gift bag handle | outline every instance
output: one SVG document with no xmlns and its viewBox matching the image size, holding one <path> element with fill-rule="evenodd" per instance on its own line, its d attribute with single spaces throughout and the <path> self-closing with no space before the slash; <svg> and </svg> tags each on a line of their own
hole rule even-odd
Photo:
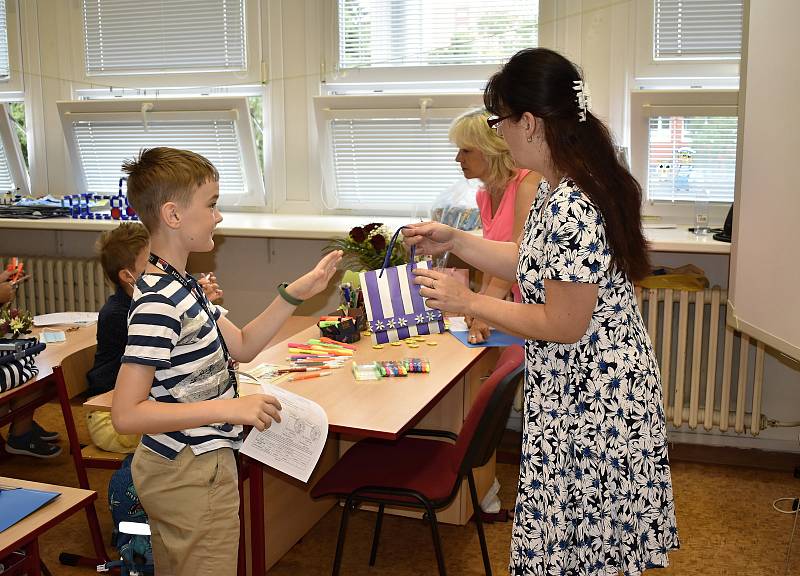
<svg viewBox="0 0 800 576">
<path fill-rule="evenodd" d="M 402 226 L 398 228 L 392 237 L 387 247 L 385 258 L 380 272 L 378 275 L 379 278 L 382 277 L 383 271 L 389 266 L 390 258 L 398 236 L 403 228 L 408 228 L 408 226 Z M 410 252 L 410 260 L 411 268 L 413 269 L 415 262 L 415 246 L 412 246 Z"/>
</svg>

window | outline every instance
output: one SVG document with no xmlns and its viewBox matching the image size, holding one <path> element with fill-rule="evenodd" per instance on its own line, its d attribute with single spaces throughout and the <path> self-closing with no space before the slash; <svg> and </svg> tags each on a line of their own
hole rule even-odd
<svg viewBox="0 0 800 576">
<path fill-rule="evenodd" d="M 74 61 L 82 67 L 75 74 L 87 84 L 114 80 L 114 85 L 139 88 L 256 83 L 260 81 L 259 4 L 257 0 L 220 0 L 200 2 L 193 0 L 82 0 L 74 11 L 74 17 L 82 32 L 79 43 L 75 43 Z"/>
<path fill-rule="evenodd" d="M 336 50 L 336 75 L 353 76 L 364 69 L 370 71 L 357 76 L 377 80 L 388 75 L 396 82 L 398 74 L 418 80 L 435 77 L 421 69 L 439 69 L 449 67 L 448 73 L 456 77 L 467 78 L 481 65 L 496 65 L 521 48 L 538 45 L 538 0 L 499 0 L 492 2 L 477 0 L 440 0 L 436 2 L 421 0 L 338 0 Z M 454 67 L 472 66 L 474 68 L 458 72 Z M 409 69 L 405 73 L 397 68 Z M 485 79 L 488 73 L 478 77 Z"/>
<path fill-rule="evenodd" d="M 187 99 L 127 99 L 60 102 L 58 106 L 71 158 L 75 166 L 78 191 L 99 194 L 113 193 L 117 188 L 123 160 L 135 157 L 142 147 L 168 146 L 192 150 L 208 158 L 220 172 L 220 204 L 224 206 L 258 206 L 264 204 L 264 185 L 258 169 L 253 135 L 250 123 L 248 105 L 246 98 L 209 98 Z"/>
<path fill-rule="evenodd" d="M 386 214 L 426 215 L 433 201 L 463 176 L 454 159 L 457 151 L 448 138 L 449 127 L 453 119 L 464 110 L 479 104 L 479 97 L 463 95 L 438 95 L 432 98 L 421 98 L 414 96 L 385 95 L 378 97 L 332 96 L 316 98 L 317 109 L 327 127 L 327 155 L 331 161 L 326 180 L 326 201 L 330 208 Z"/>
<path fill-rule="evenodd" d="M 735 60 L 740 58 L 742 30 L 743 0 L 655 0 L 653 30 L 653 57 L 657 60 Z"/>
<path fill-rule="evenodd" d="M 30 195 L 30 187 L 25 158 L 21 147 L 16 124 L 8 104 L 0 104 L 0 192 L 9 191 L 25 195 Z"/>
<path fill-rule="evenodd" d="M 454 160 L 456 149 L 448 141 L 449 125 L 455 117 L 470 108 L 482 105 L 481 92 L 488 77 L 517 50 L 538 45 L 538 0 L 499 0 L 491 3 L 479 0 L 338 0 L 336 14 L 330 16 L 332 33 L 327 47 L 328 61 L 336 63 L 325 74 L 322 96 L 315 99 L 319 133 L 323 144 L 324 196 L 328 208 L 386 214 L 425 215 L 435 198 L 463 176 Z"/>
<path fill-rule="evenodd" d="M 648 136 L 647 198 L 651 201 L 694 200 L 699 197 L 706 197 L 709 201 L 732 202 L 735 175 L 737 131 L 738 120 L 737 116 L 669 116 L 650 118 Z"/>
<path fill-rule="evenodd" d="M 735 91 L 639 91 L 632 95 L 632 169 L 645 190 L 646 199 L 651 203 L 691 201 L 700 198 L 727 205 L 732 202 L 735 176 L 738 127 L 737 102 L 739 94 Z"/>
<path fill-rule="evenodd" d="M 637 14 L 637 42 L 635 73 L 637 85 L 641 88 L 738 88 L 739 64 L 741 48 L 743 9 L 744 0 L 650 0 L 635 3 Z"/>
</svg>

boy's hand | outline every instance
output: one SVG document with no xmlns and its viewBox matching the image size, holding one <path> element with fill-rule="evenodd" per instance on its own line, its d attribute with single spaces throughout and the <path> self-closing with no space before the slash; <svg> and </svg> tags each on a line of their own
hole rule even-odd
<svg viewBox="0 0 800 576">
<path fill-rule="evenodd" d="M 208 300 L 212 302 L 223 297 L 223 291 L 218 284 L 217 279 L 214 273 L 211 272 L 207 274 L 203 273 L 202 272 L 198 283 L 202 288 Z"/>
<path fill-rule="evenodd" d="M 342 257 L 343 253 L 341 250 L 336 250 L 324 256 L 313 269 L 287 286 L 287 291 L 290 295 L 300 299 L 305 300 L 317 294 L 326 288 L 331 277 L 335 274 L 338 264 Z"/>
<path fill-rule="evenodd" d="M 12 301 L 16 294 L 16 285 L 9 281 L 0 281 L 0 305 L 2 305 Z"/>
<path fill-rule="evenodd" d="M 257 394 L 244 396 L 230 400 L 231 406 L 230 415 L 225 419 L 228 423 L 235 424 L 250 425 L 261 431 L 265 430 L 270 427 L 273 421 L 277 422 L 281 421 L 280 414 L 281 406 L 279 401 L 273 395 Z"/>
<path fill-rule="evenodd" d="M 9 281 L 11 277 L 14 273 L 14 271 L 6 270 L 4 270 L 0 272 L 0 283 L 3 283 Z"/>
</svg>

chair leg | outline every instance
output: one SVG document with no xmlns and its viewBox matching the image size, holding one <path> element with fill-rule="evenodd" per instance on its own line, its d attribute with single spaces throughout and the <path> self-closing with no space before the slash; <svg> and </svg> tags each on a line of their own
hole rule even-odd
<svg viewBox="0 0 800 576">
<path fill-rule="evenodd" d="M 347 525 L 350 510 L 354 504 L 352 496 L 351 494 L 345 501 L 339 532 L 337 540 L 337 544 L 332 573 L 332 576 L 338 576 L 340 568 Z"/>
<path fill-rule="evenodd" d="M 438 523 L 435 511 L 428 501 L 426 499 L 424 502 L 427 510 L 427 515 L 430 523 L 435 552 L 440 576 L 446 576 L 446 572 L 444 560 L 438 528 Z"/>
<path fill-rule="evenodd" d="M 375 562 L 380 535 L 385 506 L 382 502 L 379 506 L 379 508 L 374 531 L 373 540 L 369 564 L 370 566 L 374 566 Z"/>
<path fill-rule="evenodd" d="M 491 566 L 481 516 L 480 502 L 478 500 L 476 487 L 472 470 L 470 470 L 468 476 L 468 480 L 472 502 L 475 521 L 479 537 L 486 576 L 492 576 Z"/>
</svg>

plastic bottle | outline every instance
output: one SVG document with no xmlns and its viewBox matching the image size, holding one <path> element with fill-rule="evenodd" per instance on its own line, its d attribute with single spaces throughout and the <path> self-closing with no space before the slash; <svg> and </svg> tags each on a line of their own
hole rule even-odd
<svg viewBox="0 0 800 576">
<path fill-rule="evenodd" d="M 695 215 L 694 226 L 694 234 L 702 236 L 709 233 L 709 209 L 710 205 L 709 198 L 709 193 L 707 189 L 703 189 L 698 191 L 695 197 L 694 210 Z"/>
</svg>

